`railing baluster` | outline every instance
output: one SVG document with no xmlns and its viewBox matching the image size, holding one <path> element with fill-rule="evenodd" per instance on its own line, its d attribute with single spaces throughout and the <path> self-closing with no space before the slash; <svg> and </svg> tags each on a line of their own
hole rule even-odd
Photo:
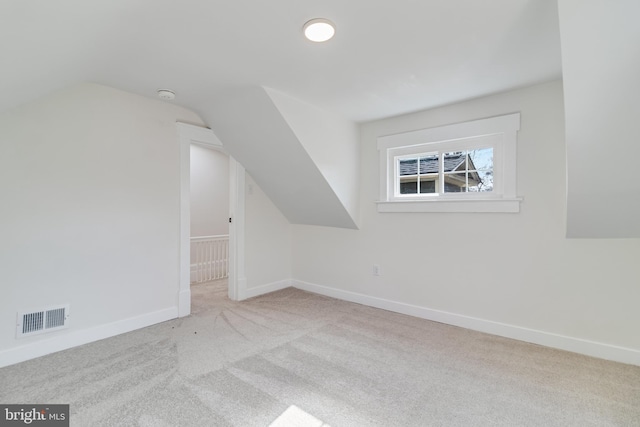
<svg viewBox="0 0 640 427">
<path fill-rule="evenodd" d="M 200 283 L 203 279 L 203 277 L 202 264 L 204 259 L 203 255 L 203 251 L 204 245 L 203 247 L 203 242 L 199 242 L 197 243 L 198 249 L 198 262 L 197 266 L 198 280 Z"/>
<path fill-rule="evenodd" d="M 196 263 L 195 267 L 195 276 L 196 282 L 200 282 L 200 263 L 201 263 L 199 250 L 200 252 L 200 242 L 195 241 L 194 244 L 195 259 Z"/>
<path fill-rule="evenodd" d="M 228 235 L 220 235 L 218 236 L 209 236 L 195 237 L 191 238 L 194 264 L 194 282 L 199 283 L 228 277 L 229 246 Z"/>
<path fill-rule="evenodd" d="M 213 265 L 214 273 L 213 275 L 216 280 L 220 278 L 218 274 L 218 268 L 217 270 L 218 260 L 218 251 L 219 241 L 215 241 L 214 244 L 214 255 L 212 261 L 213 261 Z"/>
<path fill-rule="evenodd" d="M 214 244 L 214 255 L 213 259 L 214 263 L 214 276 L 215 280 L 220 278 L 218 265 L 219 263 L 219 249 L 220 241 L 215 241 Z"/>
<path fill-rule="evenodd" d="M 211 263 L 213 256 L 212 246 L 212 242 L 207 242 L 207 256 L 206 260 L 207 264 L 207 281 L 211 280 L 212 276 Z"/>
</svg>

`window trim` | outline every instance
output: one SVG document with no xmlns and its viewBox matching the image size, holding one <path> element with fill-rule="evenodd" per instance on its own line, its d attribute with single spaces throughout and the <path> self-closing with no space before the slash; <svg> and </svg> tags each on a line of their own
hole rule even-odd
<svg viewBox="0 0 640 427">
<path fill-rule="evenodd" d="M 516 196 L 516 154 L 517 132 L 520 128 L 520 112 L 506 115 L 379 137 L 377 145 L 379 153 L 380 171 L 380 197 L 377 203 L 378 212 L 519 212 L 521 198 Z M 434 195 L 396 196 L 396 158 L 420 153 L 454 151 L 480 147 L 492 147 L 494 151 L 494 191 L 486 193 L 455 193 Z"/>
</svg>

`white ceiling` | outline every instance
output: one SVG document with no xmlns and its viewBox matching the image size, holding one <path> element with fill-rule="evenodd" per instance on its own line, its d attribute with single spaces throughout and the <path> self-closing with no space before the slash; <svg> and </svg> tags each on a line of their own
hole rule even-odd
<svg viewBox="0 0 640 427">
<path fill-rule="evenodd" d="M 0 112 L 57 89 L 82 81 L 91 81 L 152 97 L 160 87 L 176 90 L 176 103 L 197 109 L 222 90 L 245 85 L 265 85 L 358 122 L 419 110 L 561 77 L 560 44 L 556 0 L 268 0 L 3 0 L 0 9 L 1 81 Z M 302 38 L 302 24 L 314 17 L 329 18 L 337 24 L 336 38 L 326 44 L 315 44 Z"/>
</svg>

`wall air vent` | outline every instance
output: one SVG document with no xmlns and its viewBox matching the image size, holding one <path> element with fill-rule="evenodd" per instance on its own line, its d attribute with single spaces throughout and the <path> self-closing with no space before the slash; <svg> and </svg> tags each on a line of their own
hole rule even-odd
<svg viewBox="0 0 640 427">
<path fill-rule="evenodd" d="M 47 332 L 51 332 L 68 327 L 69 312 L 69 304 L 63 306 L 53 307 L 38 311 L 20 312 L 17 315 L 16 330 L 16 337 L 19 338 L 25 336 L 35 335 Z"/>
</svg>

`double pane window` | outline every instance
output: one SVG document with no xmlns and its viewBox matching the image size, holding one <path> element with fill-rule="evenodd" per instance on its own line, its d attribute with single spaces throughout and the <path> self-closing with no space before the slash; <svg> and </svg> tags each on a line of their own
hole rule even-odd
<svg viewBox="0 0 640 427">
<path fill-rule="evenodd" d="M 490 192 L 494 189 L 493 152 L 493 147 L 482 147 L 469 150 L 422 153 L 418 155 L 400 156 L 396 157 L 396 184 L 396 197 L 402 197 L 436 195 L 451 193 L 467 193 Z"/>
<path fill-rule="evenodd" d="M 380 198 L 377 204 L 379 212 L 519 212 L 521 199 L 516 194 L 516 153 L 517 133 L 520 128 L 520 113 L 487 118 L 378 137 L 380 175 Z"/>
</svg>

